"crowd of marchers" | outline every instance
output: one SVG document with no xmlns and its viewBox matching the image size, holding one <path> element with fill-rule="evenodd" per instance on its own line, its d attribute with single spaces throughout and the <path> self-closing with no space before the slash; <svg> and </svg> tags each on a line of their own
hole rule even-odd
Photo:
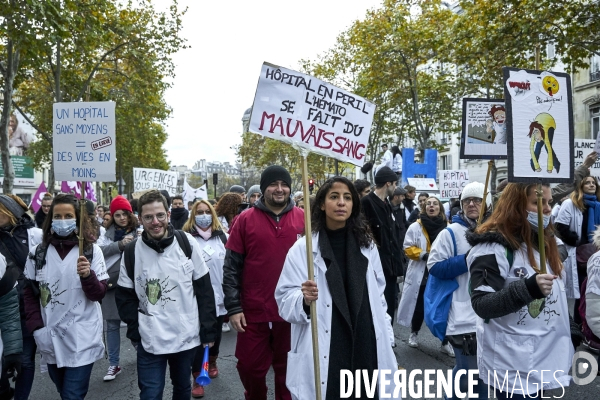
<svg viewBox="0 0 600 400">
<path fill-rule="evenodd" d="M 381 163 L 373 168 L 374 185 L 362 178 L 353 182 L 342 176 L 331 177 L 307 200 L 301 192 L 292 194 L 293 181 L 285 167 L 274 165 L 263 170 L 259 184 L 248 189 L 235 185 L 217 201 L 198 200 L 185 204 L 182 197 L 151 189 L 136 200 L 117 195 L 106 207 L 65 194 L 47 194 L 35 215 L 17 195 L 0 195 L 0 347 L 1 357 L 0 399 L 28 399 L 38 367 L 48 374 L 62 399 L 83 399 L 87 394 L 93 366 L 107 352 L 110 365 L 103 380 L 111 382 L 123 371 L 119 361 L 122 323 L 137 353 L 137 373 L 140 399 L 162 399 L 168 365 L 174 400 L 204 397 L 201 375 L 219 377 L 218 360 L 222 332 L 235 329 L 237 368 L 246 399 L 267 399 L 267 370 L 274 368 L 275 399 L 315 399 L 312 324 L 316 322 L 320 389 L 324 399 L 340 399 L 342 370 L 396 370 L 403 361 L 396 358 L 393 322 L 411 328 L 405 344 L 419 347 L 419 333 L 424 325 L 440 340 L 440 351 L 456 360 L 452 375 L 462 374 L 458 390 L 466 392 L 468 370 L 480 371 L 475 390 L 479 399 L 488 397 L 488 387 L 494 387 L 497 398 L 537 398 L 550 389 L 569 386 L 572 356 L 580 344 L 585 351 L 599 352 L 600 338 L 600 184 L 588 171 L 598 156 L 592 152 L 577 170 L 574 183 L 553 187 L 503 182 L 489 195 L 481 182 L 469 182 L 458 197 L 447 202 L 409 186 L 402 187 L 401 153 L 395 145 L 390 152 L 385 146 Z M 380 386 L 368 397 L 365 382 L 359 382 L 362 398 L 379 398 L 395 390 Z M 509 385 L 497 387 L 488 372 L 507 377 Z M 539 234 L 543 235 L 545 266 L 540 262 Z M 538 194 L 542 194 L 542 226 L 538 226 Z M 310 232 L 305 227 L 305 207 L 310 210 Z M 314 263 L 314 274 L 308 278 L 308 257 Z M 567 299 L 578 299 L 570 310 Z"/>
</svg>

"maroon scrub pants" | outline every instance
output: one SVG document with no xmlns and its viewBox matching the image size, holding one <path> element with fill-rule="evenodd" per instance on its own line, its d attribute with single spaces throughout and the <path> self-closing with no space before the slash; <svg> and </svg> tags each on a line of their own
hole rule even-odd
<svg viewBox="0 0 600 400">
<path fill-rule="evenodd" d="M 272 330 L 267 322 L 261 323 L 248 323 L 245 328 L 245 332 L 237 334 L 237 342 L 235 355 L 238 360 L 237 367 L 240 378 L 245 389 L 245 400 L 267 400 L 266 374 L 272 364 L 275 377 L 275 400 L 291 400 L 291 395 L 286 386 L 287 355 L 291 347 L 291 325 L 286 322 L 272 322 Z"/>
</svg>

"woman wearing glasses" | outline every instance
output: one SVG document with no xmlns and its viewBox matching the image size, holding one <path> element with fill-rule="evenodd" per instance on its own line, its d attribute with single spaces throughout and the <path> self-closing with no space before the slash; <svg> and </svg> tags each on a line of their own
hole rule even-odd
<svg viewBox="0 0 600 400">
<path fill-rule="evenodd" d="M 192 207 L 189 218 L 183 227 L 183 231 L 190 233 L 198 242 L 202 250 L 202 255 L 206 264 L 209 268 L 210 279 L 214 293 L 217 316 L 217 330 L 215 342 L 209 351 L 209 359 L 208 374 L 211 379 L 216 378 L 219 373 L 216 361 L 218 357 L 224 318 L 227 312 L 224 306 L 224 297 L 222 285 L 223 279 L 223 267 L 225 255 L 225 246 L 228 236 L 224 233 L 216 213 L 214 209 L 207 200 L 199 200 Z M 204 349 L 199 346 L 192 365 L 192 373 L 194 380 L 192 386 L 192 397 L 199 398 L 204 396 L 204 388 L 196 383 L 195 379 L 200 373 L 202 365 Z"/>
<path fill-rule="evenodd" d="M 406 233 L 403 246 L 406 256 L 410 259 L 404 282 L 404 285 L 397 316 L 399 325 L 411 327 L 411 334 L 408 341 L 409 346 L 418 347 L 417 335 L 421 328 L 424 320 L 424 293 L 429 275 L 426 267 L 432 243 L 441 231 L 447 227 L 447 220 L 441 203 L 438 198 L 429 196 L 421 207 L 421 212 L 417 221 L 410 226 Z M 441 350 L 450 356 L 454 358 L 454 351 L 445 338 Z"/>
<path fill-rule="evenodd" d="M 106 330 L 109 364 L 108 371 L 102 380 L 107 381 L 113 380 L 121 373 L 120 360 L 120 327 L 121 321 L 118 312 L 115 299 L 115 291 L 119 275 L 122 255 L 125 247 L 136 235 L 137 219 L 134 215 L 129 201 L 124 197 L 120 195 L 114 198 L 110 205 L 110 215 L 112 215 L 112 223 L 107 227 L 104 235 L 98 240 L 98 244 L 102 250 L 105 260 L 109 277 L 108 290 L 102 304 L 103 317 L 106 322 Z"/>
<path fill-rule="evenodd" d="M 84 255 L 79 257 L 79 244 L 78 235 L 81 225 L 85 234 L 89 228 L 89 219 L 85 215 L 82 222 L 78 199 L 69 194 L 56 195 L 53 201 L 43 229 L 43 242 L 36 247 L 33 258 L 28 258 L 25 270 L 25 275 L 29 282 L 24 291 L 26 320 L 27 328 L 32 332 L 41 355 L 41 362 L 47 365 L 49 375 L 62 398 L 75 399 L 82 399 L 87 395 L 93 363 L 104 356 L 104 347 L 102 339 L 102 314 L 99 302 L 103 299 L 106 292 L 108 277 L 101 248 L 89 241 L 89 236 L 84 234 Z"/>
<path fill-rule="evenodd" d="M 467 387 L 467 373 L 469 369 L 477 370 L 477 351 L 476 332 L 477 316 L 472 308 L 469 290 L 469 276 L 466 260 L 466 254 L 471 248 L 466 238 L 467 233 L 475 230 L 482 207 L 485 215 L 491 206 L 491 196 L 488 192 L 485 204 L 483 203 L 484 185 L 478 182 L 471 182 L 462 189 L 461 210 L 452 218 L 452 222 L 447 229 L 442 230 L 433 244 L 428 258 L 427 267 L 430 275 L 425 292 L 425 313 L 427 325 L 435 336 L 442 340 L 447 337 L 453 348 L 456 359 L 453 376 L 462 370 L 466 373 L 460 377 L 460 391 L 465 394 Z M 487 399 L 487 387 L 479 380 L 474 391 L 482 399 Z M 445 398 L 454 398 L 453 394 Z"/>
</svg>

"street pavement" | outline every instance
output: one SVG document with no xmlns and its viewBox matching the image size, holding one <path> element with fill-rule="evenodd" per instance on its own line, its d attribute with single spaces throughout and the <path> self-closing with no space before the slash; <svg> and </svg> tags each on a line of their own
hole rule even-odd
<svg viewBox="0 0 600 400">
<path fill-rule="evenodd" d="M 121 365 L 124 371 L 112 382 L 102 382 L 108 367 L 108 362 L 105 358 L 96 363 L 93 370 L 87 399 L 94 400 L 112 399 L 116 400 L 127 399 L 139 399 L 139 393 L 137 385 L 136 363 L 135 352 L 130 342 L 125 336 L 126 328 L 121 328 Z M 454 359 L 440 352 L 440 341 L 432 335 L 424 324 L 419 336 L 419 348 L 410 348 L 407 343 L 411 329 L 397 326 L 394 327 L 397 346 L 394 350 L 398 361 L 399 366 L 407 370 L 407 375 L 414 369 L 440 369 L 445 371 L 454 367 Z M 221 374 L 205 388 L 206 392 L 204 399 L 235 400 L 243 400 L 243 389 L 235 367 L 236 363 L 235 352 L 236 332 L 232 331 L 223 334 L 218 365 Z M 561 389 L 545 395 L 568 400 L 596 400 L 600 398 L 600 379 L 596 378 L 593 382 L 585 386 L 572 385 L 566 388 L 563 397 Z M 49 400 L 60 399 L 52 382 L 47 373 L 42 374 L 37 372 L 31 396 L 31 400 Z M 266 380 L 269 388 L 268 399 L 274 399 L 273 380 L 273 374 L 271 370 Z M 169 378 L 167 376 L 165 388 L 164 399 L 170 399 L 172 394 Z M 435 395 L 437 387 L 433 386 L 431 392 Z M 407 396 L 407 400 L 420 398 Z M 39 357 L 37 365 L 39 369 Z"/>
</svg>

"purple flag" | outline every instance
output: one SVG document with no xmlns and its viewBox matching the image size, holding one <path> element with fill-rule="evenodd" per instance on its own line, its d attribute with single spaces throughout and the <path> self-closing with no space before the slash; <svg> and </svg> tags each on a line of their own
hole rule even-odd
<svg viewBox="0 0 600 400">
<path fill-rule="evenodd" d="M 32 201 L 30 205 L 37 214 L 38 209 L 40 208 L 42 203 L 42 199 L 44 195 L 47 191 L 47 187 L 43 181 L 42 182 L 38 189 L 34 195 Z"/>
<path fill-rule="evenodd" d="M 61 186 L 61 191 L 65 193 L 74 194 L 79 200 L 81 197 L 81 182 L 77 181 L 62 181 Z M 85 198 L 95 202 L 97 201 L 95 194 L 95 191 L 93 186 L 93 182 L 86 182 L 86 191 Z"/>
</svg>

